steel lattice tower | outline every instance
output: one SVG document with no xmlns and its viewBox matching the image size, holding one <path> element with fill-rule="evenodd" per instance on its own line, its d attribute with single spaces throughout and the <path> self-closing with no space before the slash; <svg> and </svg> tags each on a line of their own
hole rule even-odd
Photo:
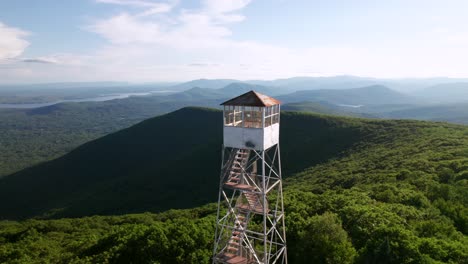
<svg viewBox="0 0 468 264">
<path fill-rule="evenodd" d="M 270 97 L 251 91 L 224 103 L 224 140 L 222 154 L 222 162 L 220 179 L 215 239 L 213 254 L 213 263 L 243 264 L 254 263 L 287 263 L 287 257 L 281 169 L 279 140 L 280 102 Z"/>
</svg>

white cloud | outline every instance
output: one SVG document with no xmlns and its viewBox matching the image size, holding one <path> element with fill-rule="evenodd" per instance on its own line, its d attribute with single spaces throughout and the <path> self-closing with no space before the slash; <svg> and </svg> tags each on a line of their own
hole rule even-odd
<svg viewBox="0 0 468 264">
<path fill-rule="evenodd" d="M 138 19 L 125 13 L 103 20 L 101 20 L 89 27 L 89 29 L 105 38 L 112 43 L 117 44 L 140 43 L 154 43 L 161 39 L 160 27 L 157 23 L 138 21 Z"/>
<path fill-rule="evenodd" d="M 24 39 L 29 33 L 20 29 L 10 27 L 0 22 L 0 61 L 17 57 L 21 55 L 25 49 L 29 46 L 29 42 Z"/>
<path fill-rule="evenodd" d="M 118 13 L 92 21 L 86 29 L 106 40 L 106 44 L 87 54 L 47 54 L 33 58 L 22 58 L 36 63 L 20 63 L 21 58 L 15 59 L 17 63 L 8 68 L 3 67 L 0 73 L 0 80 L 19 78 L 37 81 L 104 81 L 108 80 L 123 81 L 178 81 L 201 78 L 270 79 L 297 76 L 326 76 L 344 74 L 379 77 L 407 77 L 448 76 L 459 77 L 468 75 L 465 64 L 468 59 L 468 54 L 465 50 L 468 39 L 461 33 L 446 25 L 432 28 L 431 32 L 416 32 L 410 37 L 403 37 L 395 40 L 383 39 L 371 43 L 365 42 L 334 43 L 326 42 L 322 45 L 315 45 L 311 40 L 307 48 L 295 48 L 250 40 L 239 40 L 241 36 L 233 36 L 232 27 L 234 23 L 248 23 L 243 13 L 251 1 L 243 0 L 202 0 L 197 7 L 185 9 L 177 5 L 177 1 L 123 0 L 96 0 L 97 2 L 117 7 Z M 26 36 L 24 32 L 18 39 L 22 39 Z M 14 56 L 21 55 L 21 51 Z"/>
<path fill-rule="evenodd" d="M 216 21 L 223 23 L 239 22 L 245 19 L 244 15 L 237 14 L 232 13 L 238 11 L 242 9 L 248 5 L 252 0 L 231 0 L 227 1 L 211 0 L 204 0 L 202 4 L 203 6 L 203 11 L 210 16 Z"/>
<path fill-rule="evenodd" d="M 153 79 L 175 80 L 207 77 L 214 78 L 238 78 L 242 79 L 259 78 L 287 77 L 297 75 L 313 75 L 317 73 L 333 70 L 331 63 L 337 63 L 344 70 L 350 63 L 343 63 L 343 59 L 358 61 L 364 57 L 359 57 L 356 51 L 339 47 L 333 48 L 312 48 L 308 50 L 292 50 L 287 48 L 250 41 L 236 41 L 231 38 L 232 33 L 229 27 L 230 23 L 239 22 L 244 19 L 240 11 L 248 5 L 251 1 L 241 0 L 224 1 L 208 0 L 203 0 L 199 8 L 171 13 L 171 21 L 161 17 L 143 18 L 137 14 L 123 13 L 98 21 L 88 28 L 106 39 L 112 44 L 98 51 L 96 55 L 99 59 L 106 62 L 106 74 L 129 79 L 149 80 Z M 207 61 L 202 67 L 193 67 Z"/>
<path fill-rule="evenodd" d="M 245 7 L 251 1 L 241 0 L 226 0 L 222 1 L 204 0 L 199 9 L 189 10 L 182 10 L 175 14 L 171 14 L 171 20 L 166 17 L 154 17 L 150 18 L 141 15 L 151 11 L 151 7 L 147 7 L 146 11 L 133 14 L 126 12 L 104 19 L 99 20 L 87 28 L 100 35 L 114 44 L 143 43 L 142 44 L 154 43 L 167 46 L 184 48 L 189 47 L 194 48 L 201 47 L 205 47 L 209 48 L 225 40 L 224 38 L 232 34 L 227 24 L 243 21 L 244 17 L 236 12 Z M 97 0 L 100 2 L 106 3 L 135 5 L 141 7 L 151 4 L 145 1 L 103 0 Z"/>
<path fill-rule="evenodd" d="M 240 10 L 247 6 L 251 1 L 252 0 L 230 0 L 226 1 L 212 0 L 203 0 L 203 5 L 205 9 L 214 13 L 227 13 Z"/>
</svg>

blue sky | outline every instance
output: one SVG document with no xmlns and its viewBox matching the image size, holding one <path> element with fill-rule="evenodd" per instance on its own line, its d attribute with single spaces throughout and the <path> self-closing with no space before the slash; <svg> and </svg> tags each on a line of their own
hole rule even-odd
<svg viewBox="0 0 468 264">
<path fill-rule="evenodd" d="M 133 82 L 180 81 L 203 78 L 270 79 L 297 76 L 327 76 L 343 74 L 387 78 L 448 76 L 453 77 L 468 77 L 468 15 L 468 1 L 462 0 L 395 0 L 391 1 L 339 0 L 318 1 L 310 0 L 197 0 L 186 1 L 170 0 L 164 1 L 142 0 L 78 0 L 74 1 L 44 0 L 40 1 L 17 0 L 0 2 L 0 82 L 9 83 L 77 81 L 128 81 Z"/>
</svg>

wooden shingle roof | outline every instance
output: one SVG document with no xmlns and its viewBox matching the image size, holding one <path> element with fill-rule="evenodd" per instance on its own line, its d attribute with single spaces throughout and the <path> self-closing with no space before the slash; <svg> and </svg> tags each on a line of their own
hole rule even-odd
<svg viewBox="0 0 468 264">
<path fill-rule="evenodd" d="M 227 101 L 221 104 L 221 105 L 242 106 L 251 106 L 264 107 L 281 104 L 281 102 L 271 97 L 258 93 L 254 91 L 250 91 Z"/>
</svg>

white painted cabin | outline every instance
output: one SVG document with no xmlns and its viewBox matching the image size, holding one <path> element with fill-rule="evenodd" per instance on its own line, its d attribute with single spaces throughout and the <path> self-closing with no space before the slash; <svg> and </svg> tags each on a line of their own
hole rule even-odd
<svg viewBox="0 0 468 264">
<path fill-rule="evenodd" d="M 244 149 L 252 149 L 262 151 L 266 150 L 279 143 L 280 104 L 279 100 L 251 91 L 220 104 L 224 106 L 223 114 L 224 120 L 224 146 L 228 147 Z"/>
</svg>

